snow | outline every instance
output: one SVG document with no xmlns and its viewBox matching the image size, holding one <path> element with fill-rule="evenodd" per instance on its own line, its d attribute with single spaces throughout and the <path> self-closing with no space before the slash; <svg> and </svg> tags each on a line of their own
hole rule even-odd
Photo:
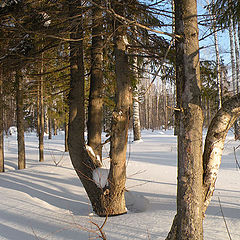
<svg viewBox="0 0 240 240">
<path fill-rule="evenodd" d="M 44 239 L 51 240 L 100 239 L 99 232 L 93 222 L 101 226 L 105 220 L 92 213 L 92 209 L 86 194 L 71 164 L 68 153 L 64 153 L 64 134 L 59 134 L 49 141 L 45 135 L 45 162 L 39 164 L 38 157 L 37 137 L 35 133 L 26 133 L 26 147 L 27 169 L 17 171 L 17 149 L 16 134 L 5 137 L 5 162 L 6 172 L 0 174 L 0 191 L 1 195 L 0 214 L 0 240 L 17 240 Z M 165 239 L 169 230 L 176 211 L 176 154 L 177 148 L 176 139 L 172 131 L 151 131 L 143 130 L 142 135 L 143 142 L 132 143 L 132 133 L 130 135 L 127 158 L 127 165 L 126 202 L 128 213 L 117 217 L 108 218 L 103 230 L 109 240 L 123 240 L 127 239 L 136 240 L 150 239 L 159 240 Z M 222 163 L 217 181 L 217 187 L 204 221 L 204 235 L 206 240 L 229 240 L 217 197 L 220 198 L 222 208 L 232 239 L 236 240 L 240 238 L 240 171 L 236 169 L 236 165 L 233 148 L 238 146 L 239 142 L 233 141 L 233 134 L 229 133 L 223 153 Z M 239 150 L 236 155 L 240 158 Z"/>
<path fill-rule="evenodd" d="M 104 188 L 108 183 L 107 179 L 108 177 L 109 169 L 100 167 L 93 170 L 93 179 L 96 184 L 101 188 Z"/>
</svg>

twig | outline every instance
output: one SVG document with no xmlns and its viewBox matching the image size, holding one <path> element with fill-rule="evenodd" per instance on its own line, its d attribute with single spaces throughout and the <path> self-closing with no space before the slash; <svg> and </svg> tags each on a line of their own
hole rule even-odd
<svg viewBox="0 0 240 240">
<path fill-rule="evenodd" d="M 221 204 L 220 198 L 218 196 L 218 200 L 220 208 L 222 215 L 225 225 L 228 235 L 230 240 L 232 240 L 229 229 L 228 228 L 227 224 L 223 211 Z"/>
<path fill-rule="evenodd" d="M 150 84 L 144 94 L 145 95 L 147 94 L 153 84 L 155 80 L 158 75 L 158 74 L 164 65 L 165 62 L 167 58 L 167 56 L 174 42 L 175 38 L 172 38 L 172 39 L 168 48 L 165 54 L 163 59 L 160 64 L 160 66 L 154 75 L 154 76 Z"/>
</svg>

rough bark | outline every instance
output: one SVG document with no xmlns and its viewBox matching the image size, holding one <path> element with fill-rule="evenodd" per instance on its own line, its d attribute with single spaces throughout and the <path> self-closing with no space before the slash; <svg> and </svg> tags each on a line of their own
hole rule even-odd
<svg viewBox="0 0 240 240">
<path fill-rule="evenodd" d="M 93 162 L 86 149 L 84 137 L 85 121 L 84 96 L 84 74 L 83 51 L 83 40 L 70 42 L 70 81 L 69 104 L 69 131 L 68 140 L 69 152 L 73 166 L 83 185 L 87 193 L 92 205 L 94 211 L 99 215 L 106 215 L 104 200 L 103 189 L 98 188 L 92 179 L 92 173 L 95 168 L 98 167 L 97 162 Z M 79 23 L 83 21 L 81 16 L 75 19 L 80 22 L 71 22 L 73 26 L 71 30 L 71 39 L 82 39 L 83 35 L 83 31 Z M 68 0 L 69 6 L 69 13 L 70 17 L 74 16 L 77 14 L 82 15 L 77 8 L 81 5 L 81 1 L 76 2 L 75 0 Z"/>
<path fill-rule="evenodd" d="M 90 152 L 85 148 L 84 133 L 85 125 L 84 94 L 84 74 L 83 51 L 83 44 L 82 40 L 70 42 L 70 82 L 69 105 L 69 134 L 68 139 L 69 151 L 72 163 L 87 193 L 92 205 L 94 212 L 100 216 L 118 215 L 126 212 L 125 205 L 122 200 L 122 196 L 124 196 L 124 188 L 119 190 L 117 186 L 122 184 L 122 181 L 118 182 L 119 178 L 117 178 L 118 174 L 122 175 L 121 169 L 122 169 L 115 155 L 111 165 L 114 165 L 110 170 L 109 183 L 101 189 L 93 180 L 93 170 L 102 165 L 97 159 L 90 155 Z M 82 39 L 83 35 L 83 32 L 81 28 L 82 16 L 79 8 L 81 5 L 81 1 L 69 0 L 69 11 L 70 17 L 78 15 L 79 17 L 72 21 L 71 39 Z M 121 202 L 118 200 L 120 195 Z M 121 208 L 117 206 L 121 204 Z M 118 142 L 118 139 L 114 140 Z M 118 191 L 115 190 L 116 187 Z"/>
<path fill-rule="evenodd" d="M 120 22 L 116 20 L 114 24 L 114 41 L 115 63 L 116 83 L 117 87 L 116 92 L 116 107 L 112 117 L 111 153 L 111 157 L 109 177 L 109 190 L 110 190 L 108 198 L 110 202 L 108 206 L 109 208 L 110 214 L 114 215 L 126 213 L 125 200 L 124 194 L 125 190 L 126 174 L 126 156 L 128 133 L 129 120 L 130 116 L 130 112 L 132 101 L 131 87 L 131 83 L 129 74 L 129 70 L 128 59 L 126 53 L 126 43 L 124 39 L 126 38 L 126 27 Z M 115 1 L 113 5 L 114 11 L 121 15 L 124 15 L 124 8 L 128 1 L 123 0 L 121 1 Z"/>
<path fill-rule="evenodd" d="M 3 76 L 1 68 L 0 70 L 0 172 L 4 172 L 4 136 L 3 119 L 3 105 L 4 101 L 3 94 Z"/>
<path fill-rule="evenodd" d="M 103 93 L 103 69 L 102 71 L 103 65 L 103 41 L 102 37 L 103 27 L 102 18 L 103 18 L 101 9 L 93 5 L 92 10 L 92 36 L 91 59 L 91 69 L 90 88 L 89 101 L 87 130 L 88 128 L 88 145 L 92 148 L 96 155 L 98 155 L 102 160 L 102 146 L 101 142 L 102 124 L 103 101 L 102 97 Z M 98 5 L 101 5 L 102 0 L 95 0 L 94 3 Z"/>
<path fill-rule="evenodd" d="M 222 152 L 224 148 L 224 144 L 228 131 L 233 125 L 236 120 L 240 115 L 240 94 L 234 96 L 223 104 L 222 108 L 218 111 L 213 119 L 210 124 L 205 143 L 203 158 L 203 163 L 204 171 L 203 180 L 204 184 L 203 188 L 204 198 L 204 203 L 203 214 L 204 214 L 211 200 L 212 195 L 215 187 L 215 183 L 217 178 L 217 174 L 221 163 Z"/>
<path fill-rule="evenodd" d="M 23 103 L 23 77 L 20 71 L 17 71 L 15 76 L 16 88 L 16 107 L 17 127 L 17 131 L 18 151 L 18 169 L 23 169 L 26 167 L 25 154 L 25 149 L 24 130 L 24 122 Z"/>
<path fill-rule="evenodd" d="M 202 133 L 203 117 L 200 99 L 201 99 L 200 88 L 201 90 L 199 59 L 198 28 L 197 19 L 197 4 L 196 0 L 175 0 L 175 9 L 176 33 L 183 38 L 176 40 L 176 70 L 177 92 L 177 99 L 179 111 L 179 121 L 178 148 L 178 179 L 177 202 L 177 215 L 173 225 L 176 224 L 176 235 L 172 234 L 171 230 L 167 239 L 175 239 L 188 240 L 192 239 L 197 240 L 203 239 L 203 227 L 202 206 L 203 202 L 202 187 L 202 178 L 203 174 L 202 159 Z"/>
</svg>

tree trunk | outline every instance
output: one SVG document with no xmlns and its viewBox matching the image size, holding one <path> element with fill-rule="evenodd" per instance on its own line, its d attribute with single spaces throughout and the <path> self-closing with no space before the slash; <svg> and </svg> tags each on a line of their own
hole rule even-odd
<svg viewBox="0 0 240 240">
<path fill-rule="evenodd" d="M 236 25 L 235 23 L 233 26 L 233 32 L 235 49 L 236 65 L 236 84 L 237 94 L 239 93 L 239 89 L 240 73 L 240 66 L 239 51 L 239 46 L 237 38 Z"/>
<path fill-rule="evenodd" d="M 69 152 L 73 166 L 81 181 L 87 193 L 92 205 L 94 212 L 100 216 L 113 215 L 117 214 L 119 212 L 111 211 L 109 207 L 114 200 L 109 197 L 110 193 L 109 184 L 102 186 L 97 185 L 93 179 L 93 171 L 102 165 L 97 159 L 90 155 L 90 152 L 86 149 L 84 137 L 85 121 L 84 96 L 84 74 L 83 51 L 83 40 L 70 42 L 70 82 L 69 105 L 69 131 L 68 140 Z M 74 16 L 79 15 L 73 19 L 76 20 L 71 22 L 72 26 L 70 39 L 83 39 L 82 23 L 82 17 L 80 8 L 81 6 L 81 1 L 76 2 L 75 0 L 68 0 L 69 6 L 69 14 L 71 19 Z M 111 183 L 111 177 L 109 181 Z"/>
<path fill-rule="evenodd" d="M 92 19 L 93 17 L 92 26 L 92 37 L 91 60 L 91 68 L 90 91 L 89 99 L 88 116 L 88 121 L 87 125 L 88 133 L 88 145 L 92 148 L 96 155 L 98 155 L 102 160 L 102 146 L 101 142 L 102 126 L 102 121 L 103 101 L 102 97 L 103 93 L 103 70 L 102 72 L 103 64 L 103 38 L 102 40 L 103 27 L 102 18 L 103 18 L 101 9 L 93 5 L 92 10 Z M 94 3 L 101 6 L 102 0 L 95 0 Z"/>
<path fill-rule="evenodd" d="M 0 69 L 0 172 L 4 172 L 4 137 L 3 116 L 3 106 L 4 102 L 3 93 L 3 76 L 2 69 Z"/>
<path fill-rule="evenodd" d="M 203 174 L 202 157 L 202 135 L 203 117 L 201 105 L 201 87 L 200 78 L 199 55 L 197 12 L 197 0 L 175 0 L 175 9 L 176 33 L 183 37 L 176 40 L 176 70 L 177 92 L 177 97 L 179 113 L 178 155 L 178 179 L 177 202 L 177 214 L 170 232 L 167 239 L 190 240 L 199 240 L 203 239 L 203 223 L 202 206 L 203 202 L 202 185 Z M 176 230 L 174 235 L 174 229 Z"/>
<path fill-rule="evenodd" d="M 50 108 L 48 111 L 48 132 L 49 134 L 48 139 L 52 139 L 52 121 L 50 112 Z"/>
<path fill-rule="evenodd" d="M 236 67 L 235 60 L 234 49 L 234 45 L 233 28 L 233 23 L 231 18 L 230 20 L 229 31 L 230 47 L 231 58 L 232 74 L 232 80 L 233 90 L 233 94 L 236 94 L 238 92 L 237 89 L 238 83 L 236 81 Z M 234 124 L 235 139 L 238 139 L 239 134 L 238 131 L 238 125 L 236 121 Z"/>
<path fill-rule="evenodd" d="M 205 143 L 203 158 L 204 175 L 203 176 L 204 186 L 203 190 L 204 198 L 204 204 L 203 212 L 204 214 L 211 200 L 212 195 L 215 188 L 215 184 L 217 176 L 218 171 L 221 163 L 222 152 L 224 148 L 224 144 L 228 131 L 233 125 L 236 120 L 240 115 L 240 94 L 234 96 L 223 104 L 222 108 L 218 111 L 213 119 L 210 124 Z"/>
<path fill-rule="evenodd" d="M 39 138 L 40 132 L 40 89 L 39 78 L 37 81 L 37 135 Z"/>
<path fill-rule="evenodd" d="M 57 123 L 56 119 L 53 119 L 53 123 L 54 135 L 55 137 L 57 134 Z"/>
<path fill-rule="evenodd" d="M 66 121 L 64 125 L 65 127 L 65 142 L 64 140 L 65 148 L 65 152 L 68 152 L 69 151 L 68 146 L 68 129 L 69 131 L 68 124 L 68 120 L 66 116 Z"/>
<path fill-rule="evenodd" d="M 16 88 L 16 101 L 17 109 L 16 107 L 17 125 L 17 131 L 18 151 L 18 169 L 23 169 L 26 167 L 25 154 L 25 150 L 24 131 L 24 123 L 23 104 L 23 77 L 21 71 L 17 71 L 15 76 Z"/>
<path fill-rule="evenodd" d="M 126 171 L 126 156 L 128 133 L 129 120 L 130 116 L 130 112 L 132 101 L 131 87 L 131 83 L 129 74 L 129 70 L 128 59 L 126 53 L 126 44 L 124 40 L 126 37 L 126 27 L 122 23 L 115 19 L 114 26 L 114 41 L 115 63 L 116 83 L 117 87 L 116 98 L 116 107 L 112 117 L 111 153 L 111 157 L 109 177 L 110 192 L 108 197 L 109 201 L 108 209 L 111 215 L 115 215 L 122 214 L 126 213 L 125 201 L 124 192 L 125 194 Z M 124 15 L 124 8 L 127 3 L 126 0 L 114 1 L 113 7 L 114 11 L 121 15 Z"/>
<path fill-rule="evenodd" d="M 137 59 L 138 58 L 134 57 L 133 62 L 134 62 L 133 67 L 134 68 L 133 71 L 136 83 L 136 86 L 133 91 L 133 129 L 134 141 L 137 141 L 141 139 L 141 127 L 140 123 L 139 104 L 138 92 L 139 84 L 138 76 L 137 63 Z"/>
<path fill-rule="evenodd" d="M 39 108 L 40 114 L 39 131 L 39 161 L 42 162 L 44 161 L 44 95 L 43 97 L 44 91 L 44 82 L 43 75 L 41 75 L 39 81 Z M 42 54 L 40 74 L 43 74 L 43 67 L 44 69 L 43 62 L 43 54 Z"/>
</svg>

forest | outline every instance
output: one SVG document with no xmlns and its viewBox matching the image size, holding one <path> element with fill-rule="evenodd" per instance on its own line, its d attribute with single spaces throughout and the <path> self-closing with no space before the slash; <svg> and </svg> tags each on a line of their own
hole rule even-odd
<svg viewBox="0 0 240 240">
<path fill-rule="evenodd" d="M 212 200 L 224 150 L 226 140 L 230 131 L 233 135 L 236 167 L 240 169 L 236 154 L 239 138 L 240 95 L 239 91 L 240 65 L 239 51 L 240 37 L 240 3 L 236 0 L 150 0 L 146 1 L 134 0 L 9 0 L 0 0 L 0 173 L 1 181 L 10 176 L 7 147 L 16 135 L 16 151 L 15 158 L 18 172 L 28 173 L 28 144 L 37 142 L 37 162 L 45 165 L 50 142 L 56 144 L 60 134 L 62 138 L 63 153 L 70 158 L 70 168 L 75 171 L 75 177 L 80 180 L 75 184 L 83 187 L 92 210 L 94 214 L 104 221 L 102 225 L 95 220 L 90 223 L 97 228 L 98 236 L 94 239 L 108 239 L 104 229 L 105 225 L 112 219 L 129 215 L 129 196 L 133 196 L 126 186 L 128 179 L 128 165 L 131 153 L 131 147 L 144 151 L 137 144 L 147 141 L 149 134 L 161 133 L 164 137 L 171 133 L 170 141 L 174 138 L 176 149 L 169 143 L 175 154 L 177 176 L 172 180 L 176 182 L 176 210 L 163 239 L 170 240 L 193 240 L 210 239 L 204 233 L 204 223 L 207 210 Z M 153 141 L 152 149 L 161 148 L 164 140 Z M 155 235 L 144 238 L 137 238 L 133 236 L 126 239 L 160 239 Z M 63 159 L 59 156 L 53 162 L 57 167 Z M 149 201 L 143 196 L 142 205 Z M 33 230 L 33 238 L 40 239 Z M 109 167 L 104 166 L 107 157 Z M 26 136 L 31 136 L 31 142 Z M 112 237 L 110 239 L 125 239 Z"/>
</svg>

